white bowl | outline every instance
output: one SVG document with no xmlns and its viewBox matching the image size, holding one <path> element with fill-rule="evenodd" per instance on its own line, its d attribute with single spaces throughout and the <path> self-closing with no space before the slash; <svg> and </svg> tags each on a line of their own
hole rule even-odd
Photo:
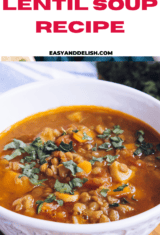
<svg viewBox="0 0 160 235">
<path fill-rule="evenodd" d="M 0 132 L 9 126 L 22 119 L 37 112 L 43 111 L 60 106 L 77 105 L 93 105 L 109 107 L 132 115 L 146 122 L 159 132 L 160 132 L 159 118 L 160 116 L 160 102 L 152 97 L 134 89 L 125 86 L 103 81 L 86 79 L 82 80 L 59 80 L 55 79 L 55 80 L 45 82 L 26 85 L 12 90 L 0 96 Z M 37 235 L 70 234 L 119 235 L 148 235 L 157 226 L 160 221 L 160 205 L 159 205 L 145 212 L 127 219 L 109 223 L 94 224 L 80 225 L 60 223 L 36 219 L 21 215 L 10 211 L 0 206 L 0 229 L 7 235 L 29 235 L 33 234 Z"/>
</svg>

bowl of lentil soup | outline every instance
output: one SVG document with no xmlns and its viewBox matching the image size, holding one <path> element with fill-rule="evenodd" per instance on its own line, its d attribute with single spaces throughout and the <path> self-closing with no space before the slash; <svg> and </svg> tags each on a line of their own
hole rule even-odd
<svg viewBox="0 0 160 235">
<path fill-rule="evenodd" d="M 84 80 L 66 80 L 60 81 L 56 79 L 48 82 L 26 85 L 8 92 L 0 97 L 1 120 L 0 127 L 0 166 L 1 170 L 0 195 L 0 228 L 7 234 L 28 234 L 43 234 L 45 230 L 49 234 L 107 234 L 112 235 L 131 234 L 149 234 L 156 226 L 160 220 L 159 204 L 160 180 L 160 128 L 158 124 L 160 113 L 160 103 L 152 97 L 129 87 L 108 82 Z"/>
</svg>

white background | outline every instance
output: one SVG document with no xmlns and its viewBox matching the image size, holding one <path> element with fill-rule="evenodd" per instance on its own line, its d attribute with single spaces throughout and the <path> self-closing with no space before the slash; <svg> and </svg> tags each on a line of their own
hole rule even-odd
<svg viewBox="0 0 160 235">
<path fill-rule="evenodd" d="M 67 11 L 67 4 L 63 3 L 63 11 L 56 11 L 55 4 L 57 3 L 51 3 L 52 11 L 44 11 L 42 8 L 38 11 L 3 11 L 3 1 L 0 0 L 0 56 L 7 56 L 49 56 L 49 51 L 91 51 L 113 51 L 114 56 L 160 56 L 160 3 L 158 6 L 150 8 L 146 11 L 139 10 L 135 11 L 131 11 L 124 9 L 120 11 L 113 11 L 109 9 L 102 11 L 97 11 L 93 9 L 93 0 L 81 0 L 81 6 L 85 7 L 89 7 L 89 11 Z M 125 23 L 124 28 L 126 33 L 111 33 L 110 29 L 102 30 L 97 34 L 93 33 L 83 33 L 75 34 L 70 32 L 66 34 L 66 33 L 47 33 L 43 31 L 43 33 L 36 33 L 36 21 L 44 21 L 42 20 L 51 22 L 56 21 L 67 21 L 68 23 L 74 21 L 108 21 L 106 22 L 115 21 L 124 21 Z M 17 6 L 17 0 L 9 0 L 9 6 Z"/>
</svg>

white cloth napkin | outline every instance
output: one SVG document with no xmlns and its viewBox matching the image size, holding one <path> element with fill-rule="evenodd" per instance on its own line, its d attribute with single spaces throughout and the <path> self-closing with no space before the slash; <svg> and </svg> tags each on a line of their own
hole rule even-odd
<svg viewBox="0 0 160 235">
<path fill-rule="evenodd" d="M 85 76 L 86 78 L 97 79 L 97 76 L 96 63 L 92 62 L 1 62 L 0 65 L 0 94 L 12 88 L 25 84 L 38 81 L 43 81 L 56 78 L 60 79 L 64 79 L 71 78 L 80 79 Z"/>
</svg>

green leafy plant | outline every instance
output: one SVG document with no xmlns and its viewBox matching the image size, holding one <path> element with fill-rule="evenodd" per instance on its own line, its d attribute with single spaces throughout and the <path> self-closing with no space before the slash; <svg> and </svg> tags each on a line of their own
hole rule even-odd
<svg viewBox="0 0 160 235">
<path fill-rule="evenodd" d="M 100 79 L 126 85 L 135 88 L 144 92 L 160 100 L 160 63 L 156 63 L 150 64 L 146 62 L 135 62 L 129 61 L 127 62 L 98 62 L 97 65 L 98 71 L 100 75 Z"/>
</svg>

